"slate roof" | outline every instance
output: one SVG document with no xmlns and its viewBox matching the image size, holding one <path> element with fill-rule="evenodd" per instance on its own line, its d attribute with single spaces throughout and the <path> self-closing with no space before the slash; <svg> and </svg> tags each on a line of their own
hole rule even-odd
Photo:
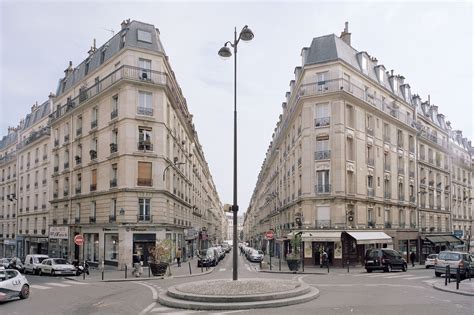
<svg viewBox="0 0 474 315">
<path fill-rule="evenodd" d="M 115 35 L 108 41 L 83 61 L 72 71 L 65 77 L 60 79 L 57 89 L 56 95 L 58 96 L 62 94 L 77 83 L 81 81 L 85 76 L 86 63 L 89 63 L 88 75 L 96 69 L 101 66 L 101 57 L 102 51 L 106 51 L 102 63 L 104 63 L 117 54 L 124 48 L 129 47 L 141 48 L 165 54 L 164 49 L 159 37 L 159 32 L 153 25 L 137 21 L 131 21 L 127 26 Z M 138 40 L 138 30 L 146 31 L 151 33 L 151 43 Z M 122 39 L 123 35 L 125 40 L 122 48 Z M 65 86 L 63 90 L 62 86 L 65 81 Z"/>
<path fill-rule="evenodd" d="M 18 136 L 18 132 L 15 131 L 3 137 L 0 141 L 0 149 L 3 149 L 7 147 L 13 143 L 16 143 Z"/>
<path fill-rule="evenodd" d="M 24 123 L 22 130 L 25 130 L 29 128 L 35 124 L 42 119 L 50 114 L 50 110 L 49 101 L 45 101 L 42 105 L 39 105 L 37 109 L 32 113 L 28 114 L 25 118 Z"/>
</svg>

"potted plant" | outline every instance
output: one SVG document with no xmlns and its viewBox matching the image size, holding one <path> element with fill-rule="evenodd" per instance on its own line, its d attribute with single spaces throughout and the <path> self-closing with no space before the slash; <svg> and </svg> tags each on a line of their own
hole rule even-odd
<svg viewBox="0 0 474 315">
<path fill-rule="evenodd" d="M 150 260 L 149 262 L 149 266 L 154 277 L 155 276 L 163 276 L 166 272 L 171 260 L 171 254 L 172 242 L 169 238 L 164 240 L 157 240 L 155 246 L 149 249 L 149 256 Z"/>
<path fill-rule="evenodd" d="M 294 272 L 298 271 L 301 258 L 300 247 L 301 249 L 301 231 L 300 233 L 296 233 L 290 240 L 290 242 L 292 250 L 286 257 L 287 264 L 289 269 Z"/>
</svg>

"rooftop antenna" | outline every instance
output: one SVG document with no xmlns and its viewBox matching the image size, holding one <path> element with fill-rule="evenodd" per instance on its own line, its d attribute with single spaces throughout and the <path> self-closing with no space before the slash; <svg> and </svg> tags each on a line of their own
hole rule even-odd
<svg viewBox="0 0 474 315">
<path fill-rule="evenodd" d="M 110 29 L 104 28 L 102 29 L 108 31 L 112 33 L 112 36 L 114 36 L 114 32 L 115 33 L 113 29 Z"/>
</svg>

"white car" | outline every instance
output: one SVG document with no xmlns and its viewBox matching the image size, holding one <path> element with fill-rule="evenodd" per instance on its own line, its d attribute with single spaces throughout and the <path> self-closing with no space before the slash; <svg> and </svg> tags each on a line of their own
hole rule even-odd
<svg viewBox="0 0 474 315">
<path fill-rule="evenodd" d="M 30 254 L 26 256 L 24 264 L 25 271 L 25 275 L 27 273 L 39 274 L 40 268 L 42 261 L 50 257 L 46 255 L 36 254 Z"/>
<path fill-rule="evenodd" d="M 263 261 L 264 255 L 263 251 L 259 250 L 253 250 L 249 253 L 248 258 L 251 262 L 259 262 Z"/>
<path fill-rule="evenodd" d="M 25 277 L 16 270 L 10 269 L 6 269 L 0 265 L 0 302 L 6 301 L 19 296 L 20 299 L 25 299 L 29 297 L 30 289 L 29 283 Z"/>
<path fill-rule="evenodd" d="M 438 254 L 430 254 L 426 259 L 425 264 L 425 268 L 427 269 L 435 266 L 435 262 L 438 257 Z"/>
<path fill-rule="evenodd" d="M 42 261 L 42 263 L 40 267 L 40 275 L 48 274 L 52 276 L 57 275 L 75 275 L 76 273 L 76 269 L 73 265 L 68 263 L 65 259 L 61 258 L 50 258 Z"/>
</svg>

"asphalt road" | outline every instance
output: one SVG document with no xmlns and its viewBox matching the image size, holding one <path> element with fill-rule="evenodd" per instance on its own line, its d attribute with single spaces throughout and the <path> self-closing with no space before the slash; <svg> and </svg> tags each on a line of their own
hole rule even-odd
<svg viewBox="0 0 474 315">
<path fill-rule="evenodd" d="M 292 279 L 304 282 L 316 287 L 320 290 L 319 298 L 304 304 L 281 308 L 238 311 L 202 312 L 172 309 L 157 304 L 155 297 L 161 291 L 172 285 L 192 281 L 224 278 L 228 279 L 232 277 L 232 256 L 228 255 L 211 274 L 190 278 L 179 278 L 135 281 L 131 282 L 101 282 L 85 283 L 66 280 L 62 277 L 28 276 L 31 286 L 30 299 L 13 301 L 0 304 L 0 314 L 141 314 L 228 314 L 273 314 L 398 314 L 474 314 L 474 303 L 472 297 L 434 290 L 430 285 L 436 280 L 433 270 L 416 269 L 407 272 L 377 273 L 368 274 L 357 269 L 348 274 L 343 270 L 331 270 L 330 274 L 304 275 L 260 273 L 256 271 L 255 264 L 247 262 L 244 257 L 239 256 L 239 278 L 267 278 Z"/>
</svg>

